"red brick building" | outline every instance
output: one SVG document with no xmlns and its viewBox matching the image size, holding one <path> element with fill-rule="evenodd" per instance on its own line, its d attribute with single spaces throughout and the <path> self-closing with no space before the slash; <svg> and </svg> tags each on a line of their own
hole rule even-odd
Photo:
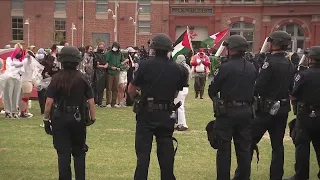
<svg viewBox="0 0 320 180">
<path fill-rule="evenodd" d="M 266 37 L 273 31 L 280 29 L 285 30 L 293 36 L 294 49 L 320 45 L 320 0 L 136 0 L 117 0 L 3 0 L 0 4 L 1 19 L 0 24 L 0 49 L 7 44 L 19 42 L 40 47 L 49 47 L 65 38 L 71 45 L 73 33 L 73 45 L 78 46 L 90 44 L 96 45 L 100 41 L 104 41 L 109 47 L 117 35 L 117 39 L 123 47 L 135 44 L 135 23 L 137 27 L 136 40 L 137 45 L 147 45 L 147 41 L 154 35 L 161 32 L 166 33 L 174 40 L 180 36 L 188 25 L 193 35 L 193 43 L 196 47 L 202 40 L 215 33 L 230 27 L 230 34 L 240 34 L 246 37 L 250 43 L 254 52 L 258 51 Z M 117 34 L 113 33 L 117 26 Z M 72 30 L 72 23 L 76 29 Z"/>
</svg>

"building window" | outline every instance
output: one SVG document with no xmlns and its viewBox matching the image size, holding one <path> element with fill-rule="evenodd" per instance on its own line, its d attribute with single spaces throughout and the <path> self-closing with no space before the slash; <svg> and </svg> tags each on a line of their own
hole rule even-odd
<svg viewBox="0 0 320 180">
<path fill-rule="evenodd" d="M 298 1 L 303 2 L 308 1 L 306 0 L 275 0 L 278 2 L 300 2 Z"/>
<path fill-rule="evenodd" d="M 56 19 L 58 20 L 55 20 L 55 33 L 54 35 L 55 43 L 59 43 L 64 40 L 66 40 L 66 22 L 63 18 L 63 20 Z"/>
<path fill-rule="evenodd" d="M 292 38 L 292 42 L 294 43 L 294 47 L 292 47 L 292 43 L 288 48 L 290 50 L 296 51 L 299 48 L 304 49 L 305 37 L 305 35 L 303 29 L 300 25 L 293 23 L 288 23 L 290 24 L 286 24 L 280 27 L 279 30 L 285 31 L 289 34 L 290 34 Z"/>
<path fill-rule="evenodd" d="M 204 0 L 196 0 L 196 3 L 204 3 Z"/>
<path fill-rule="evenodd" d="M 240 2 L 244 3 L 249 2 L 255 2 L 255 0 L 231 0 L 231 2 Z"/>
<path fill-rule="evenodd" d="M 236 22 L 230 25 L 230 36 L 233 35 L 237 34 L 238 35 L 244 36 L 247 40 L 249 44 L 249 51 L 251 51 L 253 50 L 254 32 L 254 24 L 245 22 Z"/>
<path fill-rule="evenodd" d="M 150 33 L 151 32 L 151 28 L 150 21 L 139 21 L 139 33 Z"/>
<path fill-rule="evenodd" d="M 22 40 L 24 39 L 23 34 L 24 34 L 23 23 L 23 17 L 12 17 L 12 40 Z"/>
<path fill-rule="evenodd" d="M 108 0 L 96 0 L 96 13 L 107 12 L 108 6 Z"/>
<path fill-rule="evenodd" d="M 190 1 L 188 0 L 179 0 L 180 3 L 188 3 Z"/>
<path fill-rule="evenodd" d="M 151 10 L 151 0 L 139 0 L 139 7 L 143 8 L 138 12 L 146 14 L 150 14 Z"/>
<path fill-rule="evenodd" d="M 19 10 L 23 10 L 24 8 L 24 1 L 22 0 L 12 0 L 12 9 Z"/>
<path fill-rule="evenodd" d="M 55 2 L 55 12 L 60 11 L 66 11 L 66 0 L 57 0 L 53 1 Z"/>
</svg>

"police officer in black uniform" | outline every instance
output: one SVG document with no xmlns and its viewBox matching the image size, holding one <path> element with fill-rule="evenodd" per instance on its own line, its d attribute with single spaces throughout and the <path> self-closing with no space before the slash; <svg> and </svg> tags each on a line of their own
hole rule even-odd
<svg viewBox="0 0 320 180">
<path fill-rule="evenodd" d="M 175 180 L 173 169 L 174 169 L 174 160 L 175 152 L 173 144 L 173 136 L 175 120 L 170 118 L 172 113 L 177 107 L 173 105 L 174 99 L 179 91 L 188 86 L 187 81 L 187 73 L 176 63 L 172 59 L 168 58 L 168 52 L 172 50 L 172 42 L 169 36 L 165 34 L 157 34 L 150 43 L 150 47 L 155 51 L 155 56 L 151 57 L 146 61 L 142 61 L 133 80 L 130 84 L 128 90 L 130 97 L 134 97 L 137 96 L 137 87 L 141 88 L 141 94 L 139 103 L 136 99 L 134 106 L 134 111 L 136 114 L 136 124 L 135 145 L 137 160 L 137 164 L 134 177 L 135 180 L 148 180 L 148 171 L 153 138 L 155 135 L 157 144 L 157 152 L 161 173 L 161 180 Z"/>
<path fill-rule="evenodd" d="M 309 180 L 310 152 L 310 141 L 313 144 L 316 154 L 319 166 L 320 166 L 320 122 L 320 95 L 319 97 L 320 89 L 320 46 L 313 46 L 309 51 L 307 55 L 310 59 L 309 64 L 311 68 L 299 72 L 296 76 L 294 80 L 294 87 L 291 96 L 292 99 L 296 100 L 298 105 L 297 112 L 297 120 L 289 123 L 294 125 L 291 136 L 295 145 L 296 151 L 295 156 L 296 160 L 295 167 L 295 175 L 289 179 L 292 180 Z M 320 180 L 320 171 L 317 176 Z"/>
<path fill-rule="evenodd" d="M 217 156 L 217 180 L 230 180 L 231 152 L 231 141 L 233 137 L 235 146 L 238 165 L 239 165 L 239 175 L 237 179 L 242 180 L 249 180 L 250 176 L 251 164 L 250 156 L 251 150 L 251 126 L 252 112 L 251 105 L 254 93 L 254 85 L 256 77 L 256 72 L 254 66 L 249 62 L 245 60 L 244 55 L 248 48 L 248 43 L 246 39 L 239 35 L 233 35 L 224 43 L 228 51 L 228 58 L 226 62 L 221 64 L 221 66 L 216 70 L 208 91 L 210 97 L 214 103 L 214 110 L 216 118 L 214 128 L 216 139 L 218 143 L 216 149 L 218 149 Z M 220 97 L 216 96 L 220 91 Z"/>
<path fill-rule="evenodd" d="M 268 41 L 271 45 L 270 50 L 271 54 L 267 56 L 267 58 L 262 67 L 256 81 L 255 95 L 259 96 L 257 117 L 254 119 L 252 127 L 252 134 L 253 145 L 256 145 L 262 138 L 266 131 L 268 131 L 271 140 L 272 152 L 272 157 L 270 171 L 270 180 L 281 180 L 284 172 L 283 168 L 284 162 L 284 152 L 283 141 L 288 115 L 290 111 L 290 104 L 289 95 L 292 88 L 292 81 L 294 74 L 294 65 L 285 57 L 287 48 L 291 41 L 291 37 L 287 32 L 281 31 L 277 31 L 270 34 Z M 235 179 L 237 176 L 236 172 Z"/>
<path fill-rule="evenodd" d="M 44 118 L 45 130 L 47 134 L 53 135 L 53 143 L 58 155 L 59 180 L 72 180 L 70 163 L 71 161 L 71 153 L 74 159 L 75 176 L 77 180 L 85 180 L 85 152 L 87 151 L 87 147 L 85 143 L 86 135 L 86 125 L 92 125 L 95 121 L 95 106 L 91 87 L 83 74 L 76 69 L 81 59 L 80 53 L 78 49 L 72 46 L 62 47 L 58 60 L 62 63 L 63 69 L 53 76 L 53 78 L 46 92 L 47 98 L 45 108 L 45 116 Z M 85 107 L 87 100 L 89 104 L 88 108 Z"/>
</svg>

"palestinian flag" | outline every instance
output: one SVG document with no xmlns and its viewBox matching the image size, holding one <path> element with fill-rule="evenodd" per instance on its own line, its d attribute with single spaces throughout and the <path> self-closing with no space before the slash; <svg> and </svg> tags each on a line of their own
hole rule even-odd
<svg viewBox="0 0 320 180">
<path fill-rule="evenodd" d="M 182 54 L 186 54 L 190 52 L 191 51 L 193 51 L 192 47 L 191 40 L 188 27 L 187 26 L 187 30 L 178 38 L 174 44 L 174 49 L 172 53 L 172 57 L 174 60 L 176 59 L 178 55 Z"/>
<path fill-rule="evenodd" d="M 226 35 L 229 31 L 229 27 L 228 29 L 226 29 L 222 31 L 212 35 L 208 38 L 201 42 L 203 47 L 204 45 L 205 47 L 203 48 L 212 47 L 213 47 L 221 41 Z"/>
</svg>

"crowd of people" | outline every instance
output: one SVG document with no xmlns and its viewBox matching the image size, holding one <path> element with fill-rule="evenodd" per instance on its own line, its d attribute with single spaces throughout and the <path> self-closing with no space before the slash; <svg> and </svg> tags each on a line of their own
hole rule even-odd
<svg viewBox="0 0 320 180">
<path fill-rule="evenodd" d="M 54 45 L 49 49 L 30 47 L 24 49 L 21 44 L 16 44 L 10 57 L 0 62 L 0 69 L 5 63 L 6 69 L 0 77 L 6 119 L 29 118 L 33 116 L 28 110 L 28 104 L 33 88 L 37 88 L 41 114 L 44 114 L 44 126 L 47 133 L 54 136 L 54 143 L 59 159 L 59 173 L 61 177 L 71 178 L 70 161 L 71 152 L 75 159 L 76 177 L 85 178 L 85 152 L 89 149 L 85 143 L 86 138 L 85 123 L 79 124 L 83 119 L 79 118 L 80 110 L 84 104 L 80 97 L 84 95 L 89 103 L 91 119 L 89 125 L 95 122 L 95 106 L 102 108 L 119 108 L 133 105 L 132 99 L 140 95 L 142 105 L 136 102 L 134 111 L 137 115 L 136 142 L 137 165 L 135 179 L 147 179 L 150 153 L 152 146 L 152 137 L 156 136 L 158 148 L 158 156 L 161 172 L 161 179 L 175 179 L 173 168 L 175 152 L 173 146 L 173 129 L 184 131 L 188 129 L 185 114 L 184 103 L 189 91 L 189 77 L 194 77 L 195 98 L 204 99 L 204 91 L 207 78 L 211 78 L 208 93 L 214 104 L 215 120 L 211 121 L 206 128 L 210 145 L 217 150 L 217 179 L 222 180 L 230 179 L 231 155 L 231 139 L 234 141 L 238 165 L 233 179 L 250 180 L 252 154 L 267 130 L 271 138 L 272 156 L 270 168 L 270 179 L 282 179 L 284 172 L 284 153 L 283 140 L 291 105 L 297 118 L 290 122 L 290 135 L 296 147 L 295 175 L 289 180 L 305 180 L 309 178 L 310 142 L 313 142 L 318 160 L 320 159 L 319 127 L 319 101 L 318 94 L 320 83 L 316 81 L 319 77 L 320 46 L 313 47 L 304 54 L 309 60 L 302 63 L 297 53 L 292 54 L 289 61 L 286 51 L 291 41 L 291 36 L 283 31 L 275 31 L 268 36 L 269 53 L 260 53 L 254 56 L 248 52 L 248 41 L 240 35 L 230 36 L 223 45 L 227 51 L 226 58 L 201 48 L 198 52 L 186 55 L 180 54 L 174 62 L 168 54 L 173 50 L 171 40 L 167 34 L 159 34 L 154 37 L 150 46 L 154 51 L 154 55 L 148 59 L 148 53 L 144 48 L 132 47 L 121 49 L 120 44 L 115 41 L 109 49 L 102 41 L 96 48 L 90 45 L 78 48 L 70 47 L 66 41 L 59 45 Z M 57 97 L 69 102 L 59 109 L 63 109 L 63 114 L 55 112 L 53 105 Z M 81 137 L 76 133 L 75 129 L 80 131 Z M 74 77 L 76 83 L 71 83 Z M 70 93 L 78 89 L 77 93 Z M 105 96 L 105 104 L 102 103 Z M 174 114 L 178 115 L 176 120 Z M 66 121 L 59 121 L 60 118 Z"/>
<path fill-rule="evenodd" d="M 61 42 L 59 45 L 55 44 L 50 48 L 37 48 L 33 46 L 25 48 L 20 44 L 16 44 L 10 57 L 0 61 L 0 69 L 5 68 L 4 72 L 1 76 L 1 89 L 3 92 L 2 98 L 5 114 L 5 118 L 29 118 L 33 116 L 28 110 L 28 105 L 29 99 L 35 87 L 37 90 L 37 95 L 40 106 L 41 115 L 43 116 L 46 97 L 46 89 L 50 83 L 53 75 L 57 73 L 62 68 L 60 63 L 57 58 L 62 47 L 69 46 L 68 42 Z M 120 49 L 120 44 L 116 42 L 110 48 L 106 48 L 105 44 L 101 41 L 96 48 L 90 45 L 78 48 L 83 59 L 79 65 L 78 68 L 85 76 L 94 90 L 96 106 L 103 107 L 113 107 L 118 108 L 132 105 L 132 101 L 126 96 L 126 90 L 129 82 L 133 80 L 134 74 L 138 67 L 139 62 L 147 58 L 147 52 L 143 46 L 141 48 L 135 47 L 127 47 L 127 49 Z M 104 98 L 104 92 L 106 92 L 106 105 L 101 102 Z M 9 49 L 12 47 L 8 44 L 4 49 Z"/>
</svg>

